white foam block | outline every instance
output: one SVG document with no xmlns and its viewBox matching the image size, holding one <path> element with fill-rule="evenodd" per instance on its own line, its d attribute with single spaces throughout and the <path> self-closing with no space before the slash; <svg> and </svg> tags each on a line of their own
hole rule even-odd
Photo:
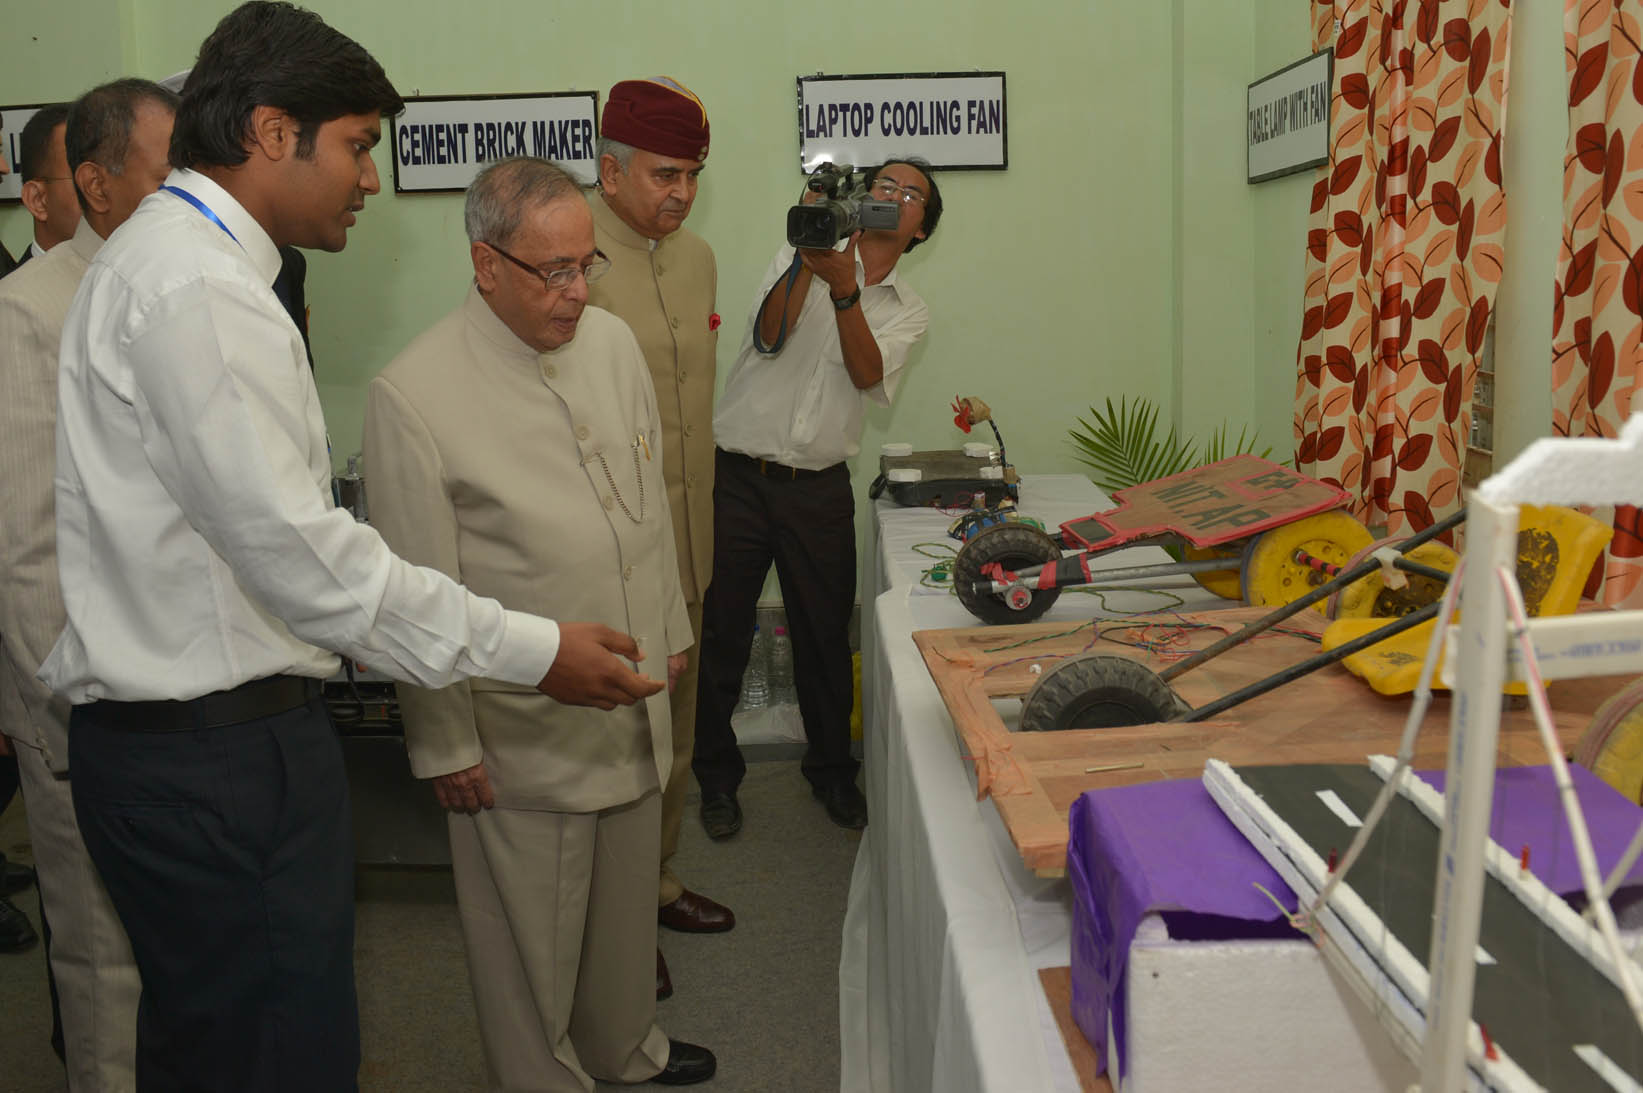
<svg viewBox="0 0 1643 1093">
<path fill-rule="evenodd" d="M 1341 1093 L 1403 1090 L 1418 1079 L 1418 1071 L 1393 1044 L 1372 1013 L 1307 940 L 1256 940 L 1221 942 L 1187 942 L 1170 940 L 1159 916 L 1148 916 L 1131 947 L 1127 985 L 1129 1070 L 1119 1088 L 1125 1093 L 1153 1093 L 1210 1088 L 1231 1093 L 1327 1088 Z"/>
</svg>

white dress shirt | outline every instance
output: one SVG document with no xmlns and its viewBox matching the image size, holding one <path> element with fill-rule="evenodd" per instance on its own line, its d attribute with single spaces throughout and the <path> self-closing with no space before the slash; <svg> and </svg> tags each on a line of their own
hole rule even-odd
<svg viewBox="0 0 1643 1093">
<path fill-rule="evenodd" d="M 221 227 L 177 195 L 162 190 L 148 197 L 99 252 L 80 286 L 65 324 L 60 362 L 56 494 L 57 542 L 68 625 L 41 669 L 40 678 L 70 701 L 187 699 L 281 672 L 324 679 L 339 668 L 334 650 L 401 679 L 436 688 L 475 674 L 530 685 L 544 676 L 558 650 L 558 625 L 475 596 L 443 575 L 396 559 L 374 531 L 331 504 L 330 457 L 321 409 L 299 333 L 270 288 L 281 266 L 277 247 L 247 211 L 207 176 L 174 170 L 167 184 L 194 194 L 222 220 Z"/>
<path fill-rule="evenodd" d="M 753 346 L 753 325 L 768 293 L 787 272 L 796 251 L 785 245 L 772 261 L 755 296 L 750 321 L 713 419 L 717 447 L 803 469 L 820 470 L 857 454 L 867 401 L 888 407 L 910 350 L 928 328 L 928 309 L 921 297 L 898 279 L 894 268 L 879 284 L 868 286 L 861 260 L 857 258 L 857 284 L 862 285 L 860 305 L 883 358 L 883 380 L 869 390 L 857 389 L 846 370 L 828 285 L 813 277 L 800 314 L 778 355 L 761 355 Z"/>
</svg>

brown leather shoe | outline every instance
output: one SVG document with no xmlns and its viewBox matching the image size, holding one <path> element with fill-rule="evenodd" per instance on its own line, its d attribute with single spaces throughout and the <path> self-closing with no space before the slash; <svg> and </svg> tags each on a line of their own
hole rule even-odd
<svg viewBox="0 0 1643 1093">
<path fill-rule="evenodd" d="M 692 933 L 713 933 L 729 931 L 735 924 L 735 916 L 730 909 L 709 898 L 685 889 L 676 900 L 658 908 L 658 924 L 677 931 Z"/>
<path fill-rule="evenodd" d="M 661 1000 L 669 998 L 673 993 L 670 975 L 661 951 L 658 947 L 657 954 L 656 985 L 656 999 Z"/>
</svg>

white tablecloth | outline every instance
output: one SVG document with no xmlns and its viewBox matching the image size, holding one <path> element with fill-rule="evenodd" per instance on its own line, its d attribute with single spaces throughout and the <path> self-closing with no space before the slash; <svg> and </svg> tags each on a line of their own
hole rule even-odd
<svg viewBox="0 0 1643 1093">
<path fill-rule="evenodd" d="M 979 625 L 949 593 L 921 587 L 921 577 L 936 560 L 914 549 L 917 544 L 943 544 L 950 517 L 932 510 L 899 508 L 880 500 L 865 557 L 863 602 L 865 790 L 871 815 L 854 869 L 846 916 L 840 969 L 842 1091 L 884 1093 L 1068 1090 L 1079 1088 L 1037 979 L 1037 969 L 1069 964 L 1070 888 L 1065 880 L 1042 881 L 1024 868 L 991 802 L 976 802 L 973 768 L 963 760 L 957 734 L 910 634 L 915 630 Z M 1020 511 L 1041 519 L 1052 532 L 1063 522 L 1110 506 L 1106 497 L 1082 476 L 1028 476 L 1023 483 Z M 1065 591 L 1046 621 L 1166 609 L 1175 599 L 1137 590 L 1098 596 Z M 1163 551 L 1148 546 L 1106 555 L 1103 568 L 1164 561 Z M 1187 580 L 1170 586 L 1192 608 L 1216 601 Z"/>
</svg>

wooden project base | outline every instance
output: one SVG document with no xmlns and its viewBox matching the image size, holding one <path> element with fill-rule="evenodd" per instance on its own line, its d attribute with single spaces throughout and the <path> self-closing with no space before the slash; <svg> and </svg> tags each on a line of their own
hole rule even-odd
<svg viewBox="0 0 1643 1093">
<path fill-rule="evenodd" d="M 1214 627 L 1186 630 L 1180 653 L 1199 649 L 1268 612 L 1259 608 L 1235 608 L 1208 613 L 1168 614 L 1095 621 L 1071 630 L 1065 622 L 923 631 L 913 635 L 961 737 L 965 757 L 975 763 L 979 797 L 991 796 L 1026 865 L 1044 876 L 1064 871 L 1070 805 L 1085 790 L 1164 779 L 1200 777 L 1209 757 L 1239 764 L 1354 763 L 1373 753 L 1395 754 L 1410 706 L 1411 696 L 1382 697 L 1336 664 L 1260 696 L 1212 721 L 1042 733 L 1012 733 L 991 700 L 1025 695 L 1037 679 L 1033 664 L 1046 670 L 1061 659 L 1088 651 L 1130 657 L 1160 672 L 1168 663 L 1154 654 L 1120 643 L 1137 639 L 1136 624 L 1151 624 L 1155 638 L 1181 623 Z M 1171 681 L 1179 696 L 1198 707 L 1318 653 L 1320 646 L 1301 637 L 1270 631 Z M 1564 750 L 1572 749 L 1600 702 L 1627 681 L 1619 676 L 1554 682 L 1550 693 Z M 1529 710 L 1503 713 L 1498 761 L 1502 765 L 1536 764 L 1546 761 Z M 1416 768 L 1441 768 L 1446 764 L 1449 704 L 1446 691 L 1434 698 L 1416 745 Z M 1320 632 L 1327 621 L 1310 610 L 1284 622 L 1283 629 Z"/>
<path fill-rule="evenodd" d="M 1113 1093 L 1113 1085 L 1106 1075 L 1098 1073 L 1100 1063 L 1095 1050 L 1077 1026 L 1071 1011 L 1071 967 L 1040 968 L 1039 977 L 1048 1003 L 1055 1018 L 1081 1091 L 1085 1093 Z"/>
</svg>

